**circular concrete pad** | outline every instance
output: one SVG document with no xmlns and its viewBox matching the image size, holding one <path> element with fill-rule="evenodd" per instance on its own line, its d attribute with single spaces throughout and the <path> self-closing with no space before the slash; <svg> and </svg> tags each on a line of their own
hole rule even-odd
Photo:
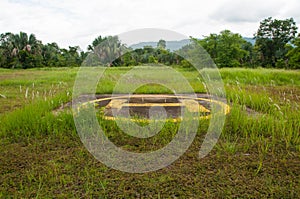
<svg viewBox="0 0 300 199">
<path fill-rule="evenodd" d="M 228 114 L 230 109 L 227 104 L 221 101 L 212 100 L 209 95 L 205 94 L 197 94 L 197 98 L 192 98 L 188 95 L 174 95 L 138 94 L 127 96 L 129 95 L 120 95 L 122 94 L 113 96 L 109 95 L 97 95 L 96 97 L 97 99 L 90 102 L 97 104 L 95 105 L 99 108 L 105 119 L 114 120 L 117 114 L 117 118 L 128 118 L 128 111 L 131 117 L 143 119 L 150 119 L 149 113 L 151 108 L 151 114 L 157 115 L 161 115 L 162 108 L 164 108 L 167 118 L 176 120 L 180 119 L 182 114 L 182 110 L 186 110 L 192 113 L 199 113 L 200 117 L 205 118 L 209 118 L 211 111 L 211 104 L 213 103 L 218 105 L 223 108 L 224 114 Z"/>
</svg>

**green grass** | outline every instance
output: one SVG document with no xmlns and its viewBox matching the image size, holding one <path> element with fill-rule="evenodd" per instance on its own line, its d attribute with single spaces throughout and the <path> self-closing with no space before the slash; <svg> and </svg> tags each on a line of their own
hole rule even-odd
<svg viewBox="0 0 300 199">
<path fill-rule="evenodd" d="M 72 99 L 72 89 L 78 68 L 46 68 L 42 69 L 18 70 L 0 69 L 0 94 L 6 97 L 0 97 L 0 198 L 50 198 L 55 197 L 64 198 L 68 197 L 99 198 L 186 198 L 297 198 L 300 194 L 300 75 L 300 71 L 261 69 L 220 68 L 231 110 L 227 118 L 221 137 L 212 151 L 203 159 L 198 159 L 198 153 L 208 125 L 208 121 L 201 121 L 196 138 L 186 153 L 171 165 L 158 171 L 142 174 L 130 174 L 114 170 L 97 161 L 84 147 L 76 133 L 72 116 L 69 109 L 52 111 Z M 110 140 L 118 146 L 130 151 L 142 152 L 157 150 L 172 140 L 179 124 L 168 122 L 158 134 L 148 139 L 140 139 L 124 134 L 114 121 L 98 120 Z M 112 93 L 117 81 L 131 68 L 109 68 L 97 86 L 97 93 Z M 176 68 L 189 82 L 196 92 L 206 92 L 200 75 L 195 71 L 180 68 Z M 136 93 L 173 93 L 170 89 L 154 84 L 139 87 Z M 148 75 L 155 73 L 155 78 L 169 82 L 175 87 L 181 83 L 172 83 L 167 73 L 156 68 L 147 71 Z"/>
<path fill-rule="evenodd" d="M 46 68 L 44 69 L 37 69 L 19 70 L 15 70 L 1 69 L 0 74 L 0 114 L 11 111 L 24 106 L 25 105 L 41 99 L 45 100 L 50 99 L 56 95 L 63 93 L 67 93 L 71 94 L 71 89 L 78 69 L 76 68 L 58 69 L 60 68 L 50 69 Z"/>
</svg>

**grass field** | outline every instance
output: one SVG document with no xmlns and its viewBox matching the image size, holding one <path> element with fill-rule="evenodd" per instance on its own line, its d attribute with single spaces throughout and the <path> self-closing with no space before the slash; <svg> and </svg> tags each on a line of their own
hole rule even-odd
<svg viewBox="0 0 300 199">
<path fill-rule="evenodd" d="M 70 198 L 183 198 L 296 198 L 300 196 L 300 71 L 268 69 L 254 69 L 226 68 L 220 69 L 227 95 L 228 103 L 231 107 L 231 111 L 227 118 L 222 134 L 216 146 L 205 158 L 199 160 L 198 153 L 206 132 L 208 121 L 202 121 L 195 139 L 186 153 L 171 165 L 155 172 L 140 174 L 131 174 L 111 169 L 99 162 L 85 149 L 76 132 L 72 115 L 68 107 L 57 112 L 57 108 L 72 100 L 72 90 L 78 68 L 44 68 L 25 70 L 8 70 L 0 69 L 0 152 L 0 198 L 7 198 Z M 149 151 L 156 150 L 170 142 L 179 124 L 168 122 L 160 133 L 150 139 L 138 139 L 124 134 L 113 121 L 99 121 L 108 136 L 116 145 L 132 151 Z M 115 85 L 120 77 L 131 68 L 108 68 L 97 87 L 98 94 L 112 93 Z M 196 92 L 206 92 L 199 75 L 196 71 L 180 68 L 176 68 L 189 82 Z M 135 93 L 170 93 L 171 91 L 156 85 L 146 85 L 138 89 Z M 169 76 L 158 68 L 154 68 L 149 71 L 157 74 L 156 78 L 164 78 Z"/>
</svg>

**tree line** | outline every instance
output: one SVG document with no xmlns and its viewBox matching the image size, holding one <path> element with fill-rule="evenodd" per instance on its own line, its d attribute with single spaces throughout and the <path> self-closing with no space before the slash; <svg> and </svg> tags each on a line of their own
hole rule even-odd
<svg viewBox="0 0 300 199">
<path fill-rule="evenodd" d="M 274 19 L 270 17 L 260 22 L 257 32 L 254 34 L 255 44 L 246 41 L 240 34 L 234 33 L 229 30 L 222 31 L 218 34 L 211 34 L 202 39 L 190 38 L 191 43 L 176 51 L 172 52 L 166 48 L 166 41 L 162 40 L 158 42 L 156 47 L 148 46 L 138 49 L 131 49 L 122 44 L 117 36 L 97 37 L 88 47 L 86 52 L 82 51 L 78 46 L 70 46 L 69 49 L 60 48 L 56 43 L 49 43 L 45 45 L 32 34 L 28 35 L 22 31 L 18 34 L 6 33 L 0 35 L 0 67 L 7 68 L 21 68 L 46 67 L 80 66 L 83 61 L 89 61 L 88 65 L 99 65 L 99 60 L 101 60 L 101 65 L 112 66 L 131 66 L 148 63 L 159 63 L 167 65 L 179 65 L 183 67 L 191 67 L 189 62 L 179 55 L 183 51 L 189 51 L 189 45 L 201 45 L 211 57 L 218 67 L 270 67 L 296 69 L 300 69 L 300 34 L 297 35 L 297 27 L 293 18 L 282 20 Z M 95 53 L 94 59 L 85 60 L 89 53 Z M 114 59 L 116 57 L 120 58 Z"/>
<path fill-rule="evenodd" d="M 233 33 L 228 30 L 221 31 L 220 34 L 211 34 L 203 39 L 201 40 L 193 38 L 193 41 L 201 45 L 210 55 L 218 67 L 233 67 L 237 66 L 244 67 L 258 67 L 256 66 L 283 68 L 300 69 L 300 56 L 299 52 L 300 42 L 300 33 L 297 37 L 297 27 L 295 22 L 292 18 L 284 20 L 273 19 L 270 17 L 260 22 L 260 26 L 254 36 L 255 44 L 253 45 L 242 38 L 240 34 Z"/>
<path fill-rule="evenodd" d="M 87 54 L 80 50 L 79 46 L 69 47 L 69 49 L 60 48 L 57 43 L 49 43 L 44 45 L 41 41 L 37 39 L 35 35 L 33 34 L 28 35 L 27 33 L 21 32 L 18 34 L 8 33 L 4 33 L 0 35 L 0 67 L 7 68 L 20 68 L 27 69 L 25 68 L 44 67 L 55 67 L 76 66 L 80 66 Z"/>
</svg>

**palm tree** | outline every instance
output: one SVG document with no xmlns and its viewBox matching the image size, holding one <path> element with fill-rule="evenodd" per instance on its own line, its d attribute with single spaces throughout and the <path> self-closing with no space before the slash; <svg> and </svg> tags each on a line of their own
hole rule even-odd
<svg viewBox="0 0 300 199">
<path fill-rule="evenodd" d="M 94 52 L 97 56 L 100 62 L 100 64 L 105 65 L 112 66 L 114 61 L 121 56 L 127 52 L 127 49 L 125 45 L 121 43 L 117 36 L 109 36 L 97 46 L 94 48 Z"/>
<path fill-rule="evenodd" d="M 33 66 L 32 60 L 27 63 L 24 65 L 25 60 L 30 54 L 35 55 L 34 57 L 36 58 L 42 54 L 42 42 L 36 39 L 35 35 L 33 34 L 27 35 L 27 33 L 21 32 L 18 34 L 11 34 L 10 32 L 8 42 L 10 47 L 12 60 L 12 68 L 16 67 L 17 65 L 21 65 L 26 68 L 28 65 Z"/>
<path fill-rule="evenodd" d="M 92 45 L 89 45 L 87 49 L 90 51 L 94 51 L 95 47 L 97 47 L 99 44 L 107 39 L 107 37 L 101 38 L 103 37 L 99 36 L 92 42 Z"/>
<path fill-rule="evenodd" d="M 12 55 L 17 56 L 17 55 L 20 50 L 24 50 L 30 53 L 35 54 L 41 54 L 41 41 L 37 40 L 35 35 L 34 34 L 30 34 L 28 37 L 27 33 L 21 32 L 18 34 L 11 34 L 10 37 L 11 42 L 13 46 Z"/>
</svg>

